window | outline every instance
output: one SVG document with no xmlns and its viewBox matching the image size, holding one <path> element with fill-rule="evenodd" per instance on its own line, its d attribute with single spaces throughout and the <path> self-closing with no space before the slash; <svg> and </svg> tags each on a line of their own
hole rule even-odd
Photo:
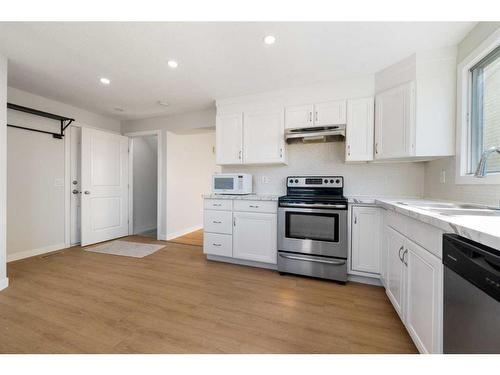
<svg viewBox="0 0 500 375">
<path fill-rule="evenodd" d="M 469 167 L 468 173 L 473 173 L 480 160 L 482 152 L 487 149 L 496 146 L 500 146 L 500 45 L 493 50 L 473 66 L 469 69 L 470 79 L 470 144 Z M 487 169 L 488 173 L 500 173 L 500 154 L 494 153 L 488 158 Z"/>
</svg>

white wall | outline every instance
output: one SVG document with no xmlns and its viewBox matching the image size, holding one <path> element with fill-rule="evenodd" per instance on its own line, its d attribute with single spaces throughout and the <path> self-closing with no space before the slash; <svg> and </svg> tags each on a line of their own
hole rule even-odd
<svg viewBox="0 0 500 375">
<path fill-rule="evenodd" d="M 500 185 L 463 185 L 455 184 L 455 156 L 425 163 L 425 196 L 429 198 L 453 200 L 478 203 L 497 206 L 500 205 Z M 500 22 L 480 22 L 464 39 L 458 46 L 458 64 L 466 57 L 483 41 L 496 30 L 500 27 Z M 440 177 L 443 170 L 446 176 L 445 183 L 441 183 Z"/>
<path fill-rule="evenodd" d="M 174 238 L 202 227 L 203 221 L 203 203 L 202 194 L 209 192 L 211 188 L 211 176 L 220 169 L 215 165 L 215 133 L 187 134 L 176 134 L 168 131 L 167 139 L 167 239 Z"/>
<path fill-rule="evenodd" d="M 160 193 L 162 197 L 167 197 L 167 160 L 168 146 L 167 148 L 168 136 L 170 133 L 179 134 L 196 134 L 209 133 L 214 134 L 215 120 L 215 109 L 208 109 L 210 110 L 199 111 L 176 115 L 140 120 L 122 121 L 122 130 L 123 134 L 147 130 L 160 130 L 162 135 L 162 180 L 162 190 Z M 167 208 L 169 203 L 166 198 L 161 207 L 158 227 L 159 239 L 167 239 Z M 209 191 L 210 189 L 205 190 L 205 192 Z"/>
<path fill-rule="evenodd" d="M 7 116 L 6 112 L 7 94 L 7 59 L 0 55 L 0 290 L 4 289 L 8 283 L 6 269 L 6 206 L 7 194 L 6 196 L 7 160 L 6 140 L 7 136 L 6 129 Z"/>
<path fill-rule="evenodd" d="M 13 260 L 63 248 L 65 244 L 64 218 L 65 212 L 65 155 L 64 140 L 53 139 L 50 135 L 12 128 L 8 128 L 7 145 L 8 161 L 7 172 L 8 176 L 7 185 L 8 202 L 7 209 L 7 260 Z M 87 126 L 120 132 L 120 122 L 116 120 L 12 88 L 8 88 L 8 102 L 74 118 L 76 125 Z M 8 123 L 58 132 L 59 125 L 56 121 L 8 109 L 7 113 Z"/>
<path fill-rule="evenodd" d="M 158 174 L 157 172 L 158 158 L 157 135 L 146 136 L 133 138 L 133 229 L 135 234 L 146 232 L 157 228 L 157 194 Z"/>
</svg>

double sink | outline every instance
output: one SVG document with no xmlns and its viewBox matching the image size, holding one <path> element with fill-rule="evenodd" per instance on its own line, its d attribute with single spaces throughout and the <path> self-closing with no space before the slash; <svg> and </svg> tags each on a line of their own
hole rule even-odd
<svg viewBox="0 0 500 375">
<path fill-rule="evenodd" d="M 426 210 L 442 215 L 449 216 L 500 216 L 500 208 L 495 208 L 482 205 L 453 203 L 433 202 L 418 203 L 400 202 L 395 202 L 398 204 L 419 209 Z"/>
</svg>

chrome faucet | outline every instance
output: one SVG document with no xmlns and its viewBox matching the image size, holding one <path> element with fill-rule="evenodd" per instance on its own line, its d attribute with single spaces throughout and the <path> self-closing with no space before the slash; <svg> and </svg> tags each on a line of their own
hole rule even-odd
<svg viewBox="0 0 500 375">
<path fill-rule="evenodd" d="M 476 170 L 474 176 L 478 178 L 484 178 L 487 174 L 486 165 L 487 167 L 487 160 L 490 155 L 495 152 L 499 153 L 500 155 L 500 146 L 495 146 L 497 147 L 492 147 L 486 150 L 482 153 L 481 158 L 478 165 Z"/>
</svg>

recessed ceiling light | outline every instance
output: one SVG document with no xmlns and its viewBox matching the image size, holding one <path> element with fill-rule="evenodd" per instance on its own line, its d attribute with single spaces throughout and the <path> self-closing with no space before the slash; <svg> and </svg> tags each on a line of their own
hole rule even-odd
<svg viewBox="0 0 500 375">
<path fill-rule="evenodd" d="M 268 35 L 264 37 L 264 43 L 270 45 L 275 43 L 276 41 L 276 37 L 272 35 Z"/>
<path fill-rule="evenodd" d="M 169 103 L 165 101 L 160 100 L 156 103 L 162 106 L 168 107 L 169 105 Z"/>
<path fill-rule="evenodd" d="M 110 84 L 110 80 L 107 78 L 103 78 L 105 77 L 101 78 L 100 77 L 100 82 L 105 85 L 109 85 Z"/>
<path fill-rule="evenodd" d="M 174 60 L 169 60 L 168 62 L 168 66 L 171 68 L 177 68 L 178 66 L 178 62 Z"/>
</svg>

